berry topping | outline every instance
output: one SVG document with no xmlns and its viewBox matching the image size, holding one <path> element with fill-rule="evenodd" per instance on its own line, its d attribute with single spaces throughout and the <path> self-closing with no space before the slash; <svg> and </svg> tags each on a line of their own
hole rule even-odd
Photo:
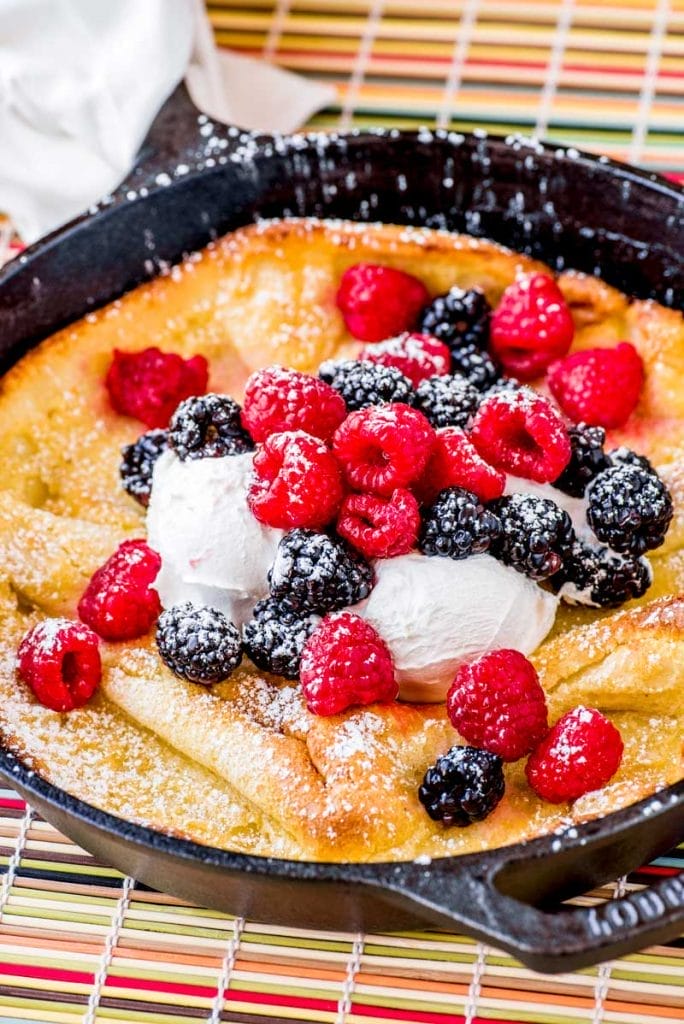
<svg viewBox="0 0 684 1024">
<path fill-rule="evenodd" d="M 161 560 L 158 554 L 150 548 L 144 540 L 126 540 L 93 575 L 77 607 L 80 618 L 102 638 L 111 641 L 130 640 L 146 634 L 159 615 L 161 608 L 158 593 L 152 586 L 161 566 Z"/>
<path fill-rule="evenodd" d="M 201 394 L 206 391 L 208 379 L 208 368 L 206 359 L 201 355 L 185 360 L 175 353 L 165 353 L 154 346 L 138 352 L 125 352 L 115 349 L 112 363 L 107 374 L 105 382 L 113 408 L 119 413 L 138 419 L 151 428 L 165 428 L 180 401 L 194 394 Z"/>
<path fill-rule="evenodd" d="M 464 345 L 474 345 L 485 350 L 488 344 L 491 308 L 483 292 L 477 289 L 465 290 L 455 285 L 445 294 L 437 296 L 422 312 L 419 322 L 420 329 L 447 344 L 452 351 Z"/>
<path fill-rule="evenodd" d="M 339 393 L 321 379 L 276 365 L 254 372 L 247 381 L 241 417 L 243 425 L 255 442 L 261 442 L 271 434 L 289 430 L 299 430 L 328 441 L 336 429 L 344 419 L 347 412 L 344 400 Z"/>
<path fill-rule="evenodd" d="M 337 531 L 367 558 L 388 558 L 408 553 L 415 546 L 420 524 L 420 515 L 417 501 L 410 491 L 398 487 L 390 497 L 385 498 L 370 494 L 352 494 L 346 497 L 342 505 L 337 525 Z"/>
<path fill-rule="evenodd" d="M 504 471 L 542 483 L 557 479 L 569 463 L 571 455 L 571 445 L 566 428 L 561 418 L 548 401 L 527 387 L 518 391 L 492 394 L 482 402 L 472 424 L 471 437 L 477 449 L 487 462 Z"/>
<path fill-rule="evenodd" d="M 501 533 L 492 549 L 492 553 L 503 562 L 534 580 L 542 580 L 559 571 L 564 559 L 569 553 L 574 540 L 572 525 L 569 515 L 551 500 L 540 496 L 527 494 L 512 494 L 491 504 L 492 511 L 496 513 L 501 525 Z"/>
<path fill-rule="evenodd" d="M 452 373 L 462 375 L 479 391 L 484 392 L 494 386 L 500 378 L 499 371 L 490 356 L 475 345 L 469 344 L 452 351 Z"/>
<path fill-rule="evenodd" d="M 373 574 L 371 566 L 340 539 L 305 529 L 295 529 L 286 534 L 280 541 L 268 579 L 272 597 L 286 602 L 293 610 L 306 613 L 315 612 L 323 614 L 354 604 L 368 596 L 373 586 Z"/>
<path fill-rule="evenodd" d="M 454 728 L 470 743 L 498 755 L 505 761 L 515 761 L 532 751 L 548 732 L 547 710 L 545 696 L 534 667 L 522 653 L 511 649 L 500 649 L 486 654 L 475 661 L 462 665 L 459 669 L 447 697 L 448 716 Z"/>
<path fill-rule="evenodd" d="M 538 796 L 553 803 L 575 800 L 584 794 L 604 787 L 618 770 L 622 759 L 623 745 L 619 730 L 597 710 L 580 706 L 565 714 L 554 726 L 527 761 L 526 772 L 529 783 Z"/>
<path fill-rule="evenodd" d="M 571 446 L 571 458 L 565 469 L 555 482 L 554 486 L 565 493 L 575 497 L 582 497 L 589 482 L 600 472 L 610 466 L 610 461 L 604 450 L 605 432 L 602 427 L 590 427 L 583 423 L 568 428 L 568 434 Z"/>
<path fill-rule="evenodd" d="M 532 380 L 543 373 L 553 361 L 566 354 L 573 340 L 574 326 L 570 311 L 560 290 L 552 278 L 542 273 L 535 273 L 520 278 L 506 288 L 491 320 L 491 351 L 503 366 L 506 372 L 524 381 Z"/>
<path fill-rule="evenodd" d="M 647 550 L 655 549 L 663 543 L 673 515 L 672 499 L 665 485 L 655 472 L 645 470 L 639 466 L 626 463 L 604 470 L 591 481 L 585 493 L 588 501 L 587 520 L 598 539 L 616 551 L 640 555 Z"/>
<path fill-rule="evenodd" d="M 353 411 L 338 429 L 334 438 L 333 449 L 352 488 L 389 497 L 397 487 L 407 487 L 420 477 L 427 463 L 435 438 L 435 433 L 425 416 L 420 412 L 400 403 Z"/>
<path fill-rule="evenodd" d="M 505 786 L 502 759 L 494 753 L 473 747 L 456 745 L 428 768 L 418 792 L 418 797 L 430 818 L 447 826 L 457 825 L 463 827 L 484 819 L 494 810 L 504 794 Z"/>
<path fill-rule="evenodd" d="M 271 435 L 260 447 L 254 456 L 254 473 L 248 496 L 248 505 L 257 520 L 269 526 L 285 529 L 300 527 L 319 529 L 325 526 L 334 518 L 342 501 L 343 491 L 339 467 L 333 455 L 322 441 L 301 431 L 289 431 Z"/>
<path fill-rule="evenodd" d="M 219 610 L 212 607 L 194 605 L 191 601 L 173 606 L 162 613 L 157 626 L 156 641 L 162 660 L 175 675 L 195 683 L 210 684 L 227 678 L 241 662 L 242 654 L 240 634 L 234 624 Z"/>
<path fill-rule="evenodd" d="M 342 611 L 326 617 L 314 630 L 304 646 L 300 667 L 300 679 L 307 706 L 312 713 L 325 716 L 339 713 L 354 705 L 365 705 L 377 702 L 387 703 L 397 698 L 398 691 L 392 658 L 385 642 L 371 625 L 352 612 Z"/>
<path fill-rule="evenodd" d="M 481 396 L 474 386 L 463 377 L 451 375 L 433 376 L 421 382 L 417 387 L 414 404 L 427 418 L 434 427 L 465 426 L 477 410 Z"/>
<path fill-rule="evenodd" d="M 482 505 L 476 494 L 458 487 L 449 487 L 438 495 L 434 503 L 425 510 L 418 543 L 419 549 L 428 556 L 441 556 L 459 559 L 487 551 L 500 535 L 500 525 L 496 516 Z"/>
<path fill-rule="evenodd" d="M 505 475 L 485 462 L 466 433 L 458 427 L 447 427 L 437 431 L 432 453 L 422 477 L 415 488 L 418 496 L 424 503 L 429 503 L 444 489 L 455 486 L 473 492 L 483 503 L 492 500 L 502 495 L 505 487 Z"/>
<path fill-rule="evenodd" d="M 370 406 L 394 402 L 412 404 L 414 393 L 409 379 L 395 367 L 355 360 L 328 360 L 319 367 L 319 376 L 342 396 L 349 411 L 357 410 Z"/>
<path fill-rule="evenodd" d="M 81 623 L 61 618 L 43 620 L 27 632 L 19 646 L 17 667 L 19 676 L 30 688 L 42 705 L 55 711 L 66 712 L 82 706 L 89 700 L 100 682 L 101 674 L 101 661 L 98 646 L 98 639 L 93 631 Z"/>
<path fill-rule="evenodd" d="M 562 409 L 570 419 L 610 429 L 624 425 L 638 403 L 644 377 L 643 363 L 635 347 L 626 341 L 613 348 L 596 348 L 575 352 L 555 362 L 549 367 L 548 382 L 550 390 Z"/>
<path fill-rule="evenodd" d="M 651 585 L 652 573 L 648 560 L 628 555 L 622 555 L 603 547 L 597 549 L 578 541 L 573 546 L 560 571 L 551 581 L 563 599 L 570 603 L 589 604 L 598 607 L 616 608 L 628 601 L 643 596 Z"/>
<path fill-rule="evenodd" d="M 254 448 L 253 441 L 242 427 L 240 417 L 240 406 L 230 396 L 212 393 L 188 398 L 179 405 L 172 418 L 169 430 L 169 443 L 182 461 L 242 454 Z"/>
<path fill-rule="evenodd" d="M 607 456 L 608 465 L 616 466 L 629 465 L 639 467 L 648 472 L 657 475 L 653 465 L 649 459 L 644 455 L 638 454 L 625 446 L 622 446 L 609 452 Z"/>
<path fill-rule="evenodd" d="M 268 598 L 257 603 L 253 612 L 253 618 L 243 626 L 243 646 L 246 653 L 257 668 L 292 680 L 299 679 L 301 653 L 307 640 L 320 621 L 320 617 L 314 614 L 298 614 L 287 603 Z"/>
<path fill-rule="evenodd" d="M 158 429 L 150 431 L 142 435 L 132 444 L 125 446 L 122 450 L 122 458 L 119 469 L 122 484 L 127 493 L 141 505 L 147 507 L 151 494 L 154 465 L 161 454 L 169 447 L 167 431 Z"/>
<path fill-rule="evenodd" d="M 429 294 L 420 280 L 409 274 L 391 267 L 368 263 L 358 263 L 348 268 L 343 274 L 337 296 L 337 303 L 347 328 L 354 337 L 364 341 L 374 342 L 383 340 L 413 328 L 420 311 L 429 300 Z"/>
<path fill-rule="evenodd" d="M 391 366 L 398 370 L 415 386 L 430 376 L 448 374 L 451 360 L 448 347 L 440 341 L 426 334 L 405 333 L 378 343 L 365 345 L 358 357 L 362 360 L 385 366 Z"/>
</svg>

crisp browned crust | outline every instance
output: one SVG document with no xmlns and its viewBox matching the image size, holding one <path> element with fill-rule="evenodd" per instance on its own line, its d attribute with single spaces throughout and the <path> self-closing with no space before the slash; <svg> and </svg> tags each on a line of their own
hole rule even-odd
<svg viewBox="0 0 684 1024">
<path fill-rule="evenodd" d="M 140 426 L 110 410 L 102 382 L 114 348 L 137 349 L 153 344 L 185 355 L 204 353 L 212 366 L 211 388 L 238 394 L 250 369 L 276 360 L 312 370 L 323 358 L 353 349 L 333 300 L 343 269 L 368 258 L 418 274 L 434 294 L 456 285 L 484 287 L 493 303 L 518 272 L 542 266 L 490 243 L 421 229 L 287 221 L 246 228 L 223 239 L 197 258 L 49 339 L 23 360 L 0 382 L 0 446 L 4 467 L 0 509 L 0 726 L 5 741 L 57 784 L 113 812 L 203 841 L 252 852 L 327 859 L 374 859 L 458 853 L 500 845 L 623 805 L 681 776 L 684 652 L 684 478 L 684 323 L 681 315 L 648 302 L 633 302 L 595 278 L 569 272 L 558 279 L 576 317 L 576 347 L 631 339 L 646 361 L 646 385 L 638 413 L 614 442 L 625 441 L 654 458 L 672 486 L 678 513 L 666 545 L 653 560 L 655 582 L 648 601 L 614 614 L 567 609 L 535 657 L 554 717 L 579 702 L 601 707 L 618 723 L 627 745 L 623 767 L 608 788 L 568 806 L 553 807 L 536 799 L 525 783 L 522 763 L 507 767 L 507 795 L 489 819 L 466 830 L 444 830 L 430 822 L 418 804 L 415 791 L 426 766 L 457 739 L 440 706 L 400 705 L 359 709 L 326 720 L 309 715 L 296 686 L 246 668 L 210 691 L 182 682 L 164 669 L 149 638 L 142 644 L 106 645 L 102 694 L 88 707 L 63 717 L 40 707 L 14 677 L 14 651 L 25 628 L 43 615 L 72 614 L 86 579 L 123 537 L 144 534 L 141 512 L 117 485 L 118 448 L 136 437 Z"/>
</svg>

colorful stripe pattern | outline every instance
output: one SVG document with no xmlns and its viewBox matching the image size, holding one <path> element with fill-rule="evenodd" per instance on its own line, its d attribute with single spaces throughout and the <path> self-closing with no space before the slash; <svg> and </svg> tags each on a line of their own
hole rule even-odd
<svg viewBox="0 0 684 1024">
<path fill-rule="evenodd" d="M 209 10 L 219 44 L 335 84 L 338 102 L 312 119 L 315 127 L 386 125 L 411 127 L 430 122 L 467 131 L 479 126 L 493 132 L 520 131 L 603 153 L 663 172 L 684 172 L 684 0 L 434 0 L 249 0 L 209 0 Z"/>
<path fill-rule="evenodd" d="M 180 1024 L 184 1021 L 290 1024 L 306 1020 L 318 1024 L 379 1024 L 390 1021 L 430 1024 L 477 1024 L 531 1022 L 542 1024 L 679 1024 L 684 1014 L 684 939 L 606 965 L 552 978 L 534 974 L 509 956 L 459 935 L 436 932 L 358 935 L 297 930 L 257 924 L 193 906 L 152 891 L 93 859 L 29 810 L 10 789 L 0 793 L 0 1024 L 135 1022 L 142 1024 Z M 674 874 L 684 866 L 684 847 L 623 881 L 581 899 L 585 904 L 646 884 L 655 875 Z"/>
</svg>

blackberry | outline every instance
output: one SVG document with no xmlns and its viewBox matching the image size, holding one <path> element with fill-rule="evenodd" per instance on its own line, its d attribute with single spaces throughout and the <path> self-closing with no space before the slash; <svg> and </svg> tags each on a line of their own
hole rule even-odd
<svg viewBox="0 0 684 1024">
<path fill-rule="evenodd" d="M 258 668 L 292 680 L 298 679 L 300 662 L 303 647 L 320 620 L 319 616 L 312 614 L 299 614 L 286 603 L 270 598 L 257 602 L 253 612 L 253 618 L 243 626 L 243 644 L 245 652 Z"/>
<path fill-rule="evenodd" d="M 652 582 L 652 573 L 648 560 L 628 555 L 622 555 L 603 547 L 597 549 L 578 541 L 573 546 L 560 571 L 551 581 L 556 591 L 560 590 L 561 596 L 570 603 L 591 604 L 598 607 L 616 608 L 630 600 L 644 595 Z"/>
<path fill-rule="evenodd" d="M 492 547 L 492 553 L 503 562 L 534 580 L 542 580 L 559 571 L 566 556 L 570 551 L 574 538 L 571 520 L 568 514 L 549 499 L 529 494 L 514 494 L 496 500 L 489 505 L 501 523 L 501 534 Z"/>
<path fill-rule="evenodd" d="M 638 555 L 662 545 L 673 514 L 672 499 L 665 485 L 655 473 L 646 470 L 640 466 L 627 463 L 606 469 L 592 480 L 585 493 L 588 501 L 587 520 L 598 539 L 618 552 Z"/>
<path fill-rule="evenodd" d="M 167 667 L 178 676 L 197 683 L 209 684 L 227 678 L 240 663 L 242 656 L 240 635 L 234 624 L 219 610 L 212 607 L 194 605 L 191 601 L 173 606 L 162 613 L 157 624 L 156 640 L 160 655 Z"/>
<path fill-rule="evenodd" d="M 500 379 L 499 371 L 488 353 L 481 351 L 476 345 L 468 344 L 452 352 L 452 372 L 464 377 L 479 391 L 486 391 L 497 384 Z"/>
<path fill-rule="evenodd" d="M 293 610 L 305 613 L 316 612 L 324 614 L 356 603 L 369 595 L 373 585 L 373 572 L 371 566 L 342 540 L 310 529 L 297 528 L 292 530 L 281 539 L 268 577 L 271 597 L 286 601 Z"/>
<path fill-rule="evenodd" d="M 525 386 L 513 377 L 501 376 L 487 389 L 485 395 L 487 396 L 491 394 L 506 392 L 516 392 Z"/>
<path fill-rule="evenodd" d="M 169 443 L 182 461 L 242 454 L 254 449 L 254 442 L 241 425 L 239 404 L 228 396 L 210 393 L 202 396 L 193 396 L 180 403 L 171 420 L 169 431 Z"/>
<path fill-rule="evenodd" d="M 441 491 L 433 503 L 424 511 L 418 541 L 418 548 L 427 556 L 440 556 L 459 559 L 487 551 L 499 536 L 501 527 L 497 517 L 483 505 L 474 493 L 458 487 L 450 487 Z"/>
<path fill-rule="evenodd" d="M 486 349 L 489 339 L 491 308 L 483 292 L 476 289 L 465 290 L 455 286 L 445 294 L 438 296 L 421 312 L 418 330 L 437 338 L 453 350 L 464 345 L 474 345 L 480 349 Z"/>
<path fill-rule="evenodd" d="M 396 368 L 366 361 L 346 360 L 328 360 L 319 367 L 319 377 L 332 386 L 343 397 L 349 412 L 374 405 L 397 402 L 413 405 L 414 393 L 410 380 Z"/>
<path fill-rule="evenodd" d="M 156 429 L 147 432 L 142 435 L 132 444 L 125 446 L 122 450 L 122 458 L 119 469 L 122 484 L 127 493 L 144 507 L 148 507 L 151 491 L 154 465 L 161 454 L 169 447 L 168 436 L 166 430 Z"/>
<path fill-rule="evenodd" d="M 571 458 L 566 468 L 554 483 L 554 486 L 565 493 L 575 497 L 583 497 L 588 483 L 599 473 L 610 466 L 610 460 L 603 447 L 605 440 L 605 429 L 580 423 L 567 429 L 571 445 Z"/>
<path fill-rule="evenodd" d="M 623 446 L 608 452 L 608 464 L 613 466 L 630 465 L 639 467 L 648 472 L 657 475 L 655 469 L 650 461 L 646 456 L 638 454 L 625 446 Z"/>
<path fill-rule="evenodd" d="M 481 396 L 469 381 L 460 376 L 446 375 L 436 375 L 420 382 L 416 390 L 415 407 L 422 411 L 432 425 L 437 428 L 449 426 L 464 427 L 477 409 Z"/>
<path fill-rule="evenodd" d="M 505 784 L 502 759 L 494 753 L 470 746 L 455 745 L 428 768 L 418 792 L 418 797 L 430 818 L 447 826 L 457 825 L 463 827 L 484 819 L 494 810 L 504 794 Z"/>
</svg>

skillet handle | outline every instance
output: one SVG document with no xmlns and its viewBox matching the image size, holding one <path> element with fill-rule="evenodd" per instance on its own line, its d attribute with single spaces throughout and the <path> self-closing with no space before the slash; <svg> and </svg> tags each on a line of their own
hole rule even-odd
<svg viewBox="0 0 684 1024">
<path fill-rule="evenodd" d="M 657 798 L 561 834 L 481 854 L 432 860 L 428 865 L 415 862 L 363 866 L 359 880 L 391 890 L 391 899 L 406 909 L 410 906 L 439 927 L 459 930 L 511 953 L 533 969 L 550 973 L 574 970 L 679 936 L 684 929 L 684 874 L 661 879 L 650 887 L 592 907 L 559 906 L 559 901 L 630 870 L 678 844 L 684 834 L 684 786 L 674 787 L 673 800 L 659 802 Z"/>
<path fill-rule="evenodd" d="M 241 138 L 242 133 L 239 129 L 216 121 L 203 114 L 194 104 L 185 85 L 182 81 L 170 95 L 159 110 L 137 155 L 134 166 L 116 190 L 115 197 L 145 187 L 149 189 L 184 175 L 208 159 L 216 160 Z"/>
</svg>

